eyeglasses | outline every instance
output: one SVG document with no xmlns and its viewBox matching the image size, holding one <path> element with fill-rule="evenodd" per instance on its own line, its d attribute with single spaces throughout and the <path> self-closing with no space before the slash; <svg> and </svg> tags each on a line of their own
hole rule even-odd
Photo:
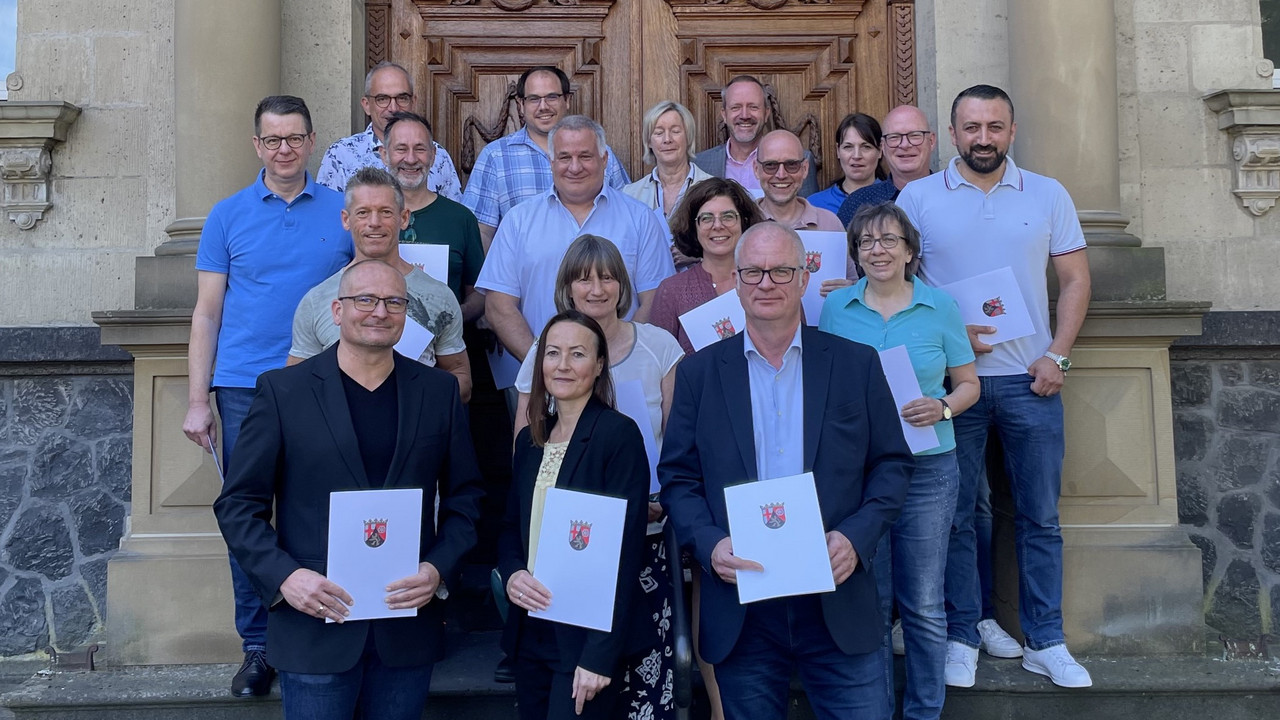
<svg viewBox="0 0 1280 720">
<path fill-rule="evenodd" d="M 918 146 L 923 143 L 927 135 L 931 134 L 931 131 L 914 131 L 906 133 L 892 133 L 884 134 L 882 138 L 885 144 L 890 147 L 900 147 L 905 139 L 910 146 Z"/>
<path fill-rule="evenodd" d="M 764 276 L 768 274 L 774 284 L 789 284 L 793 279 L 797 271 L 803 269 L 798 267 L 780 266 L 766 269 L 756 267 L 738 268 L 737 273 L 742 282 L 749 285 L 759 285 L 763 280 Z"/>
<path fill-rule="evenodd" d="M 387 108 L 393 100 L 398 107 L 407 107 L 412 103 L 413 95 L 408 93 L 404 93 L 393 96 L 384 94 L 365 96 L 373 101 L 378 108 Z"/>
<path fill-rule="evenodd" d="M 409 300 L 403 297 L 382 297 L 366 295 L 348 296 L 339 297 L 338 301 L 351 300 L 355 308 L 362 312 L 373 312 L 377 307 L 379 303 L 383 304 L 388 314 L 402 314 L 406 312 Z"/>
<path fill-rule="evenodd" d="M 858 238 L 858 247 L 860 250 L 867 251 L 871 250 L 877 242 L 886 250 L 893 249 L 902 241 L 901 237 L 891 234 L 885 234 L 878 238 L 868 235 L 863 235 Z"/>
<path fill-rule="evenodd" d="M 259 142 L 266 148 L 270 150 L 278 150 L 283 142 L 291 148 L 297 149 L 301 147 L 309 136 L 306 134 L 293 134 L 286 136 L 267 136 L 258 138 Z"/>
<path fill-rule="evenodd" d="M 528 95 L 522 98 L 523 102 L 529 105 L 538 106 L 544 101 L 549 104 L 555 104 L 565 96 L 560 93 L 552 93 L 542 96 L 532 95 Z"/>
<path fill-rule="evenodd" d="M 712 227 L 718 219 L 722 226 L 729 226 L 738 224 L 740 220 L 740 215 L 734 211 L 726 211 L 717 215 L 710 213 L 703 213 L 696 216 L 695 221 L 698 227 L 703 228 Z"/>
<path fill-rule="evenodd" d="M 771 161 L 761 161 L 757 160 L 757 162 L 767 175 L 774 175 L 780 167 L 785 167 L 787 174 L 793 174 L 799 171 L 805 162 L 802 158 L 801 160 Z"/>
</svg>

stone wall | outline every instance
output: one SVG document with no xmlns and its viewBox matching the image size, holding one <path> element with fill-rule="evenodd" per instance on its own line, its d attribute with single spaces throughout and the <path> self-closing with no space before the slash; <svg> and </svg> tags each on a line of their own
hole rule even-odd
<svg viewBox="0 0 1280 720">
<path fill-rule="evenodd" d="M 1252 313 L 1211 313 L 1206 319 L 1204 337 L 1181 341 L 1173 348 L 1171 361 L 1180 520 L 1202 552 L 1207 623 L 1227 638 L 1255 640 L 1264 633 L 1280 634 L 1280 312 Z"/>
<path fill-rule="evenodd" d="M 96 329 L 52 329 L 0 328 L 0 657 L 27 655 L 50 647 L 67 651 L 99 638 L 106 615 L 106 562 L 118 546 L 130 502 L 132 437 L 132 381 L 130 356 L 117 348 L 99 348 Z"/>
</svg>

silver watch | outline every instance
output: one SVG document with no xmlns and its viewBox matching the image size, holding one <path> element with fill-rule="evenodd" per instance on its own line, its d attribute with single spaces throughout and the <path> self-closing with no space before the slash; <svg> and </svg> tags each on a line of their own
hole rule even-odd
<svg viewBox="0 0 1280 720">
<path fill-rule="evenodd" d="M 1050 351 L 1046 351 L 1043 356 L 1052 360 L 1057 364 L 1059 368 L 1064 374 L 1069 371 L 1072 366 L 1070 359 L 1067 356 L 1054 353 Z"/>
</svg>

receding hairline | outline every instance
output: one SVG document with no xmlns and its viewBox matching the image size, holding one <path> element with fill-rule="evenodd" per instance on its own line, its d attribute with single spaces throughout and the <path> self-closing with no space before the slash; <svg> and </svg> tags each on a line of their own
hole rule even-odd
<svg viewBox="0 0 1280 720">
<path fill-rule="evenodd" d="M 345 295 L 351 292 L 351 285 L 368 273 L 378 271 L 383 268 L 397 278 L 400 286 L 407 288 L 403 275 L 388 263 L 377 259 L 366 259 L 353 264 L 343 271 L 339 284 L 339 296 Z"/>
</svg>

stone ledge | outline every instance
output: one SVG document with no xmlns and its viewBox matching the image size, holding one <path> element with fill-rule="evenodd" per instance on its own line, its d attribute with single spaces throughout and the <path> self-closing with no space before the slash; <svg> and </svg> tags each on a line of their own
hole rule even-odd
<svg viewBox="0 0 1280 720">
<path fill-rule="evenodd" d="M 31 230 L 52 206 L 50 199 L 50 182 L 52 166 L 51 151 L 55 143 L 66 141 L 69 129 L 81 112 L 80 107 L 59 101 L 7 101 L 0 104 L 0 181 L 3 185 L 2 207 L 10 219 L 22 230 Z"/>
<path fill-rule="evenodd" d="M 1280 311 L 1212 311 L 1203 316 L 1203 332 L 1200 336 L 1184 337 L 1174 343 L 1171 349 L 1240 347 L 1249 348 L 1280 347 Z"/>
<path fill-rule="evenodd" d="M 1280 90 L 1223 90 L 1203 97 L 1205 104 L 1218 115 L 1218 128 L 1228 133 L 1234 164 L 1233 193 L 1238 197 L 1243 207 L 1256 217 L 1266 214 L 1280 197 L 1280 156 Z"/>
<path fill-rule="evenodd" d="M 27 326 L 0 327 L 0 363 L 82 363 L 131 362 L 133 357 L 116 345 L 101 345 L 101 329 L 94 326 L 65 326 L 49 327 Z"/>
</svg>

